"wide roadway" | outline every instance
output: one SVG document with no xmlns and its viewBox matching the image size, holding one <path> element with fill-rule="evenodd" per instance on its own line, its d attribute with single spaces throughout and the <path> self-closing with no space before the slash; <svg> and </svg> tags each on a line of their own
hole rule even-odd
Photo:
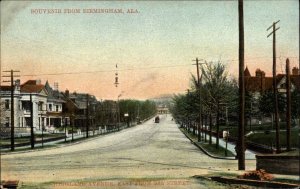
<svg viewBox="0 0 300 189">
<path fill-rule="evenodd" d="M 126 188 L 134 186 L 137 187 L 146 185 L 155 188 L 159 186 L 181 188 L 192 188 L 196 187 L 209 188 L 206 183 L 201 183 L 190 177 L 197 175 L 215 175 L 233 172 L 237 172 L 237 160 L 230 160 L 214 159 L 209 157 L 203 153 L 188 140 L 179 129 L 172 119 L 170 115 L 160 115 L 161 119 L 160 123 L 155 123 L 152 119 L 140 125 L 114 133 L 109 134 L 70 145 L 64 145 L 57 148 L 52 148 L 28 152 L 5 154 L 1 154 L 1 180 L 19 180 L 25 184 L 51 186 L 51 188 L 62 188 L 81 186 L 77 183 L 81 182 L 82 187 L 89 186 L 117 187 L 121 185 Z M 255 169 L 255 160 L 246 161 L 247 169 Z"/>
</svg>

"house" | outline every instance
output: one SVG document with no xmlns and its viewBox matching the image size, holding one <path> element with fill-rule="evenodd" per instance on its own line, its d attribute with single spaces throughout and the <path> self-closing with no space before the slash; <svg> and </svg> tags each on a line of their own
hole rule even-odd
<svg viewBox="0 0 300 189">
<path fill-rule="evenodd" d="M 34 128 L 40 130 L 44 127 L 46 126 L 47 116 L 46 111 L 47 103 L 47 99 L 48 93 L 43 84 L 41 84 L 41 80 L 28 80 L 27 82 L 23 83 L 20 87 L 20 97 L 21 95 L 20 104 L 20 115 L 19 113 L 20 124 L 19 122 L 20 127 L 30 127 L 31 119 L 30 104 L 32 99 L 33 113 L 33 124 Z"/>
<path fill-rule="evenodd" d="M 157 108 L 157 112 L 160 114 L 168 114 L 169 112 L 169 110 L 167 106 L 165 105 L 159 105 Z"/>
<path fill-rule="evenodd" d="M 255 95 L 253 96 L 257 98 L 262 94 L 262 93 L 268 91 L 272 91 L 273 89 L 273 77 L 268 77 L 266 76 L 264 71 L 257 69 L 255 72 L 255 76 L 251 76 L 251 75 L 247 67 L 246 68 L 244 72 L 245 84 L 245 90 Z M 292 91 L 296 89 L 300 90 L 300 80 L 299 69 L 295 67 L 292 69 L 291 78 L 290 76 L 291 82 L 291 89 Z M 285 93 L 286 91 L 286 75 L 284 74 L 277 74 L 276 79 L 277 88 L 279 93 Z"/>
<path fill-rule="evenodd" d="M 95 121 L 95 108 L 97 103 L 97 99 L 93 95 L 81 93 L 74 92 L 70 94 L 68 90 L 65 92 L 65 96 L 67 103 L 66 107 L 65 105 L 66 111 L 68 111 L 74 114 L 74 123 L 75 127 L 85 130 L 87 117 L 87 112 L 88 114 L 89 118 L 89 123 L 90 125 L 94 125 Z"/>
<path fill-rule="evenodd" d="M 51 129 L 71 124 L 71 116 L 73 119 L 75 127 L 80 128 L 86 128 L 87 116 L 90 124 L 90 126 L 95 126 L 95 121 L 96 107 L 98 102 L 95 96 L 76 92 L 69 94 L 68 89 L 65 93 L 57 91 L 59 89 L 54 89 L 50 86 L 48 81 L 43 85 L 40 80 L 29 80 L 20 85 L 20 80 L 17 80 L 14 87 L 14 127 L 22 129 L 25 132 L 30 130 L 31 122 L 31 116 L 33 117 L 33 125 L 35 130 Z M 1 132 L 10 132 L 11 124 L 11 86 L 0 86 L 1 120 L 0 119 L 1 128 Z M 31 103 L 32 101 L 33 114 L 31 115 Z"/>
<path fill-rule="evenodd" d="M 253 95 L 257 102 L 261 95 L 266 92 L 272 92 L 273 90 L 273 77 L 269 77 L 265 75 L 265 72 L 259 69 L 256 69 L 255 74 L 255 76 L 251 76 L 251 75 L 247 67 L 246 68 L 244 72 L 245 84 L 245 91 L 248 92 Z M 290 76 L 291 86 L 291 91 L 298 90 L 300 90 L 300 79 L 299 68 L 294 67 Z M 278 93 L 282 93 L 284 97 L 286 94 L 286 74 L 277 74 L 276 77 L 276 86 Z M 264 120 L 261 114 L 256 116 L 258 117 L 253 119 L 252 115 L 253 123 L 258 122 L 256 123 L 267 122 L 271 122 L 273 118 L 272 119 L 273 115 L 270 116 L 272 117 L 266 118 L 265 116 Z M 254 114 L 259 111 L 258 110 L 258 105 L 252 104 L 252 101 L 251 104 L 251 114 Z M 284 118 L 284 115 L 280 116 Z"/>
<path fill-rule="evenodd" d="M 54 89 L 50 86 L 48 81 L 46 81 L 45 86 L 45 88 L 48 94 L 47 99 L 47 115 L 46 126 L 49 127 L 61 127 L 62 125 L 66 125 L 69 121 L 69 117 L 63 113 L 63 107 L 66 102 L 63 94 L 56 89 Z"/>
<path fill-rule="evenodd" d="M 6 128 L 10 128 L 11 126 L 11 86 L 0 86 L 0 118 L 1 116 L 0 122 L 0 126 Z M 14 127 L 20 127 L 20 121 L 19 117 L 20 111 L 20 98 L 21 100 L 20 91 L 20 80 L 16 80 L 14 90 Z"/>
</svg>

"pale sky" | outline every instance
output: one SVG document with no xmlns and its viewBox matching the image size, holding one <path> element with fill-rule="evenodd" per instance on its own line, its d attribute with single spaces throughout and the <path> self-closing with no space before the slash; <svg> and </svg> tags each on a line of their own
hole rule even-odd
<svg viewBox="0 0 300 189">
<path fill-rule="evenodd" d="M 182 93 L 188 88 L 191 73 L 196 74 L 196 69 L 192 61 L 196 57 L 210 61 L 221 60 L 227 67 L 230 75 L 237 76 L 238 66 L 238 1 L 173 1 L 142 2 L 132 1 L 113 2 L 95 1 L 86 2 L 74 1 L 64 1 L 60 2 L 42 1 L 32 2 L 28 1 L 16 2 L 11 1 L 7 2 L 1 1 L 1 70 L 8 70 L 12 69 L 21 71 L 21 84 L 29 79 L 41 79 L 44 84 L 48 80 L 50 84 L 58 81 L 60 90 L 68 89 L 72 91 L 91 93 L 99 99 L 116 99 L 118 95 L 123 92 L 122 98 L 132 98 L 145 99 L 165 94 Z M 276 33 L 277 39 L 277 54 L 278 72 L 285 71 L 285 59 L 289 56 L 292 66 L 298 66 L 299 58 L 299 2 L 295 0 L 281 1 L 244 1 L 245 49 L 245 62 L 253 75 L 256 68 L 264 70 L 267 75 L 271 75 L 272 67 L 272 37 L 266 38 L 270 31 L 265 31 L 274 21 L 281 20 L 278 24 L 279 29 Z M 124 13 L 82 13 L 83 9 L 122 9 Z M 32 14 L 32 9 L 61 9 L 62 13 L 48 14 Z M 114 84 L 115 64 L 118 64 L 120 85 L 116 88 Z M 65 14 L 63 9 L 80 9 L 81 13 Z M 127 9 L 137 9 L 138 13 L 127 14 Z"/>
</svg>

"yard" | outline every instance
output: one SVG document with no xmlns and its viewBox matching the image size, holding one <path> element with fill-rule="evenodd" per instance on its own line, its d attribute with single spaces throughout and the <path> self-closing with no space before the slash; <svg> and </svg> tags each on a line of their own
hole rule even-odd
<svg viewBox="0 0 300 189">
<path fill-rule="evenodd" d="M 35 142 L 41 142 L 43 139 L 44 141 L 47 140 L 63 138 L 64 137 L 64 133 L 56 133 L 52 134 L 46 133 L 48 134 L 43 134 L 43 136 L 42 138 L 42 134 L 35 134 Z M 22 144 L 26 145 L 30 144 L 30 136 L 24 136 L 20 137 L 16 137 L 15 140 L 15 145 L 19 145 L 22 146 Z M 2 148 L 7 146 L 11 144 L 11 139 L 9 138 L 1 138 L 0 140 L 0 144 Z"/>
</svg>

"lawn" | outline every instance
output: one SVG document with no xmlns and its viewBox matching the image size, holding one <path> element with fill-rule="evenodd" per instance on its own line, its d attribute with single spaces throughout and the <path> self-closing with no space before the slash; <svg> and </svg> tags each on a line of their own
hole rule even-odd
<svg viewBox="0 0 300 189">
<path fill-rule="evenodd" d="M 188 133 L 187 131 L 182 128 L 181 129 L 182 133 L 183 132 L 190 138 L 208 152 L 209 154 L 220 157 L 225 157 L 225 148 L 224 148 L 221 146 L 220 145 L 218 149 L 216 149 L 216 145 L 213 143 L 214 144 L 209 144 L 208 141 L 206 143 L 202 142 L 196 142 L 198 138 L 196 137 L 198 136 L 191 134 L 193 133 Z M 234 155 L 231 151 L 227 150 L 227 157 L 234 157 Z"/>
<path fill-rule="evenodd" d="M 23 137 L 15 137 L 15 144 L 19 144 L 26 143 L 30 142 L 30 136 L 25 136 Z M 43 137 L 44 139 L 45 140 L 51 138 L 63 137 L 65 135 L 60 133 L 52 134 L 45 133 Z M 11 143 L 11 139 L 9 138 L 5 139 L 1 138 L 0 141 L 0 145 L 10 145 Z M 35 141 L 41 141 L 42 139 L 42 135 L 40 134 L 35 134 Z"/>
<path fill-rule="evenodd" d="M 275 132 L 271 132 L 267 134 L 264 132 L 262 133 L 256 133 L 251 135 L 247 137 L 247 140 L 250 141 L 257 143 L 266 145 L 270 146 L 274 146 L 276 143 L 275 138 L 276 133 Z M 294 128 L 294 129 L 291 130 L 291 146 L 294 148 L 300 148 L 299 141 L 299 129 Z M 286 132 L 284 131 L 280 131 L 280 144 L 282 147 L 286 146 Z"/>
</svg>

